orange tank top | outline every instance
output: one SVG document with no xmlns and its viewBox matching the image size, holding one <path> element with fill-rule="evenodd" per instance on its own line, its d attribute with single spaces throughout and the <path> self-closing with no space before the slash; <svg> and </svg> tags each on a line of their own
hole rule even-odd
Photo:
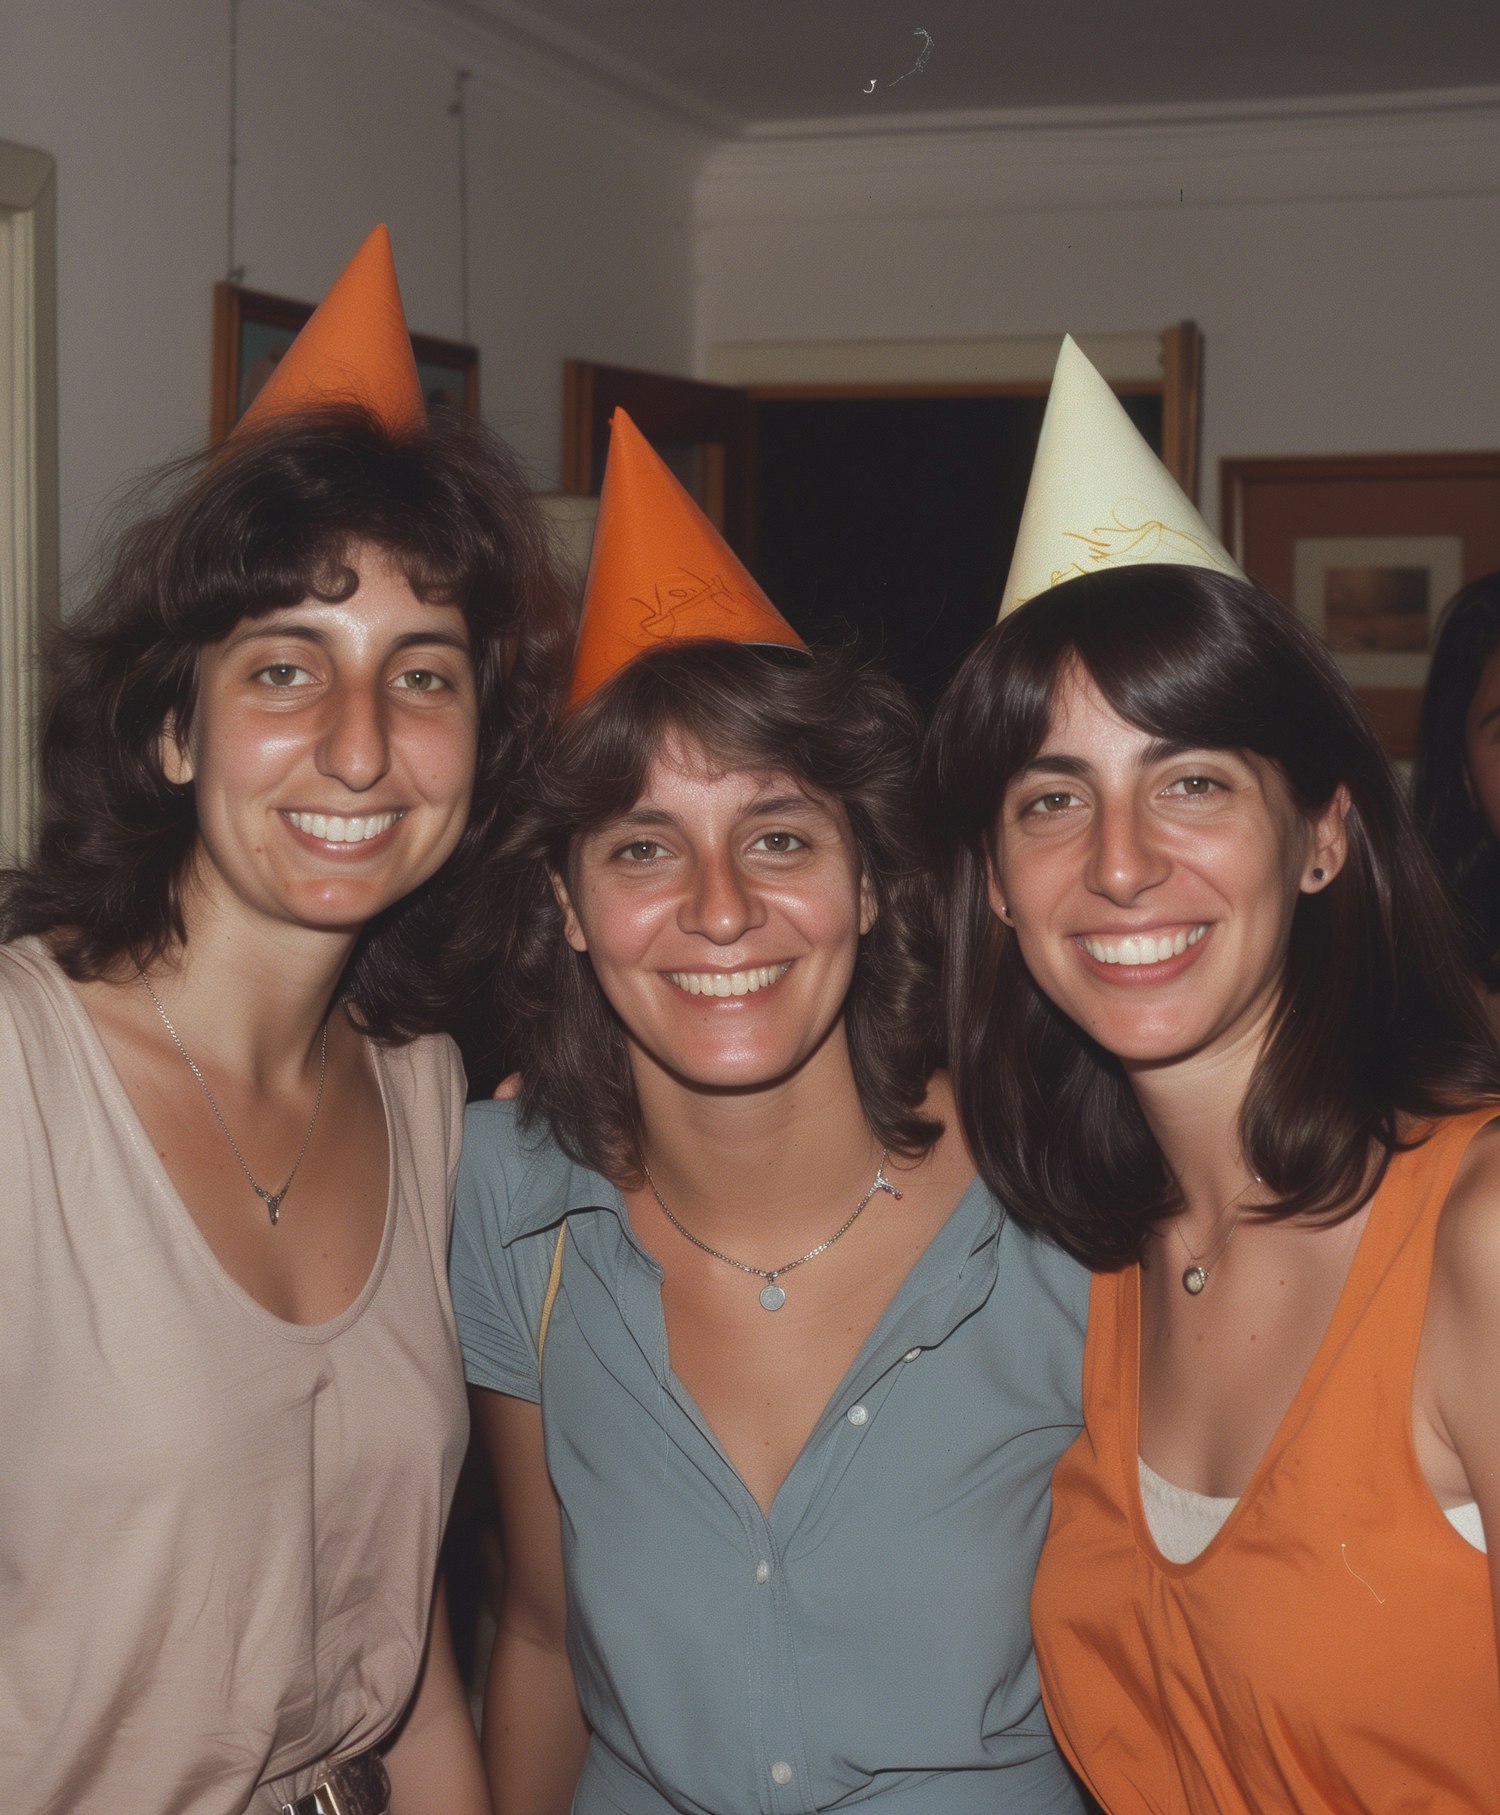
<svg viewBox="0 0 1500 1815">
<path fill-rule="evenodd" d="M 1273 1441 L 1223 1529 L 1195 1560 L 1173 1565 L 1155 1549 L 1138 1489 L 1139 1274 L 1136 1268 L 1094 1278 L 1085 1359 L 1084 1431 L 1057 1465 L 1051 1524 L 1033 1596 L 1033 1622 L 1046 1709 L 1075 1768 L 1111 1815 L 1335 1815 L 1500 1811 L 1500 1678 L 1486 1558 L 1453 1530 L 1420 1473 L 1411 1438 L 1411 1402 L 1438 1217 L 1465 1148 L 1493 1109 L 1446 1120 L 1423 1145 L 1394 1159 L 1375 1199 L 1329 1329 Z"/>
</svg>

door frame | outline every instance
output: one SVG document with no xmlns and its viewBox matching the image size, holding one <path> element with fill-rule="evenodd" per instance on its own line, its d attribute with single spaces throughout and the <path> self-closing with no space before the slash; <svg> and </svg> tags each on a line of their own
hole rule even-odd
<svg viewBox="0 0 1500 1815">
<path fill-rule="evenodd" d="M 743 555 L 753 535 L 754 413 L 750 395 L 743 387 L 569 359 L 564 365 L 563 491 L 581 495 L 597 495 L 601 483 L 610 417 L 616 407 L 623 407 L 647 439 L 655 443 L 694 444 L 702 454 L 697 502 L 735 550 Z"/>
<path fill-rule="evenodd" d="M 60 562 L 58 517 L 55 163 L 50 154 L 0 140 L 0 861 L 22 861 L 29 849 L 38 803 L 36 744 L 40 712 L 40 638 L 58 611 Z"/>
<path fill-rule="evenodd" d="M 706 364 L 713 380 L 743 387 L 753 399 L 877 399 L 959 397 L 1046 397 L 1061 338 L 1061 334 L 965 340 L 774 343 L 720 343 L 706 349 Z M 1108 334 L 1083 337 L 1085 349 L 1112 389 L 1119 395 L 1161 395 L 1163 405 L 1162 462 L 1193 503 L 1198 503 L 1201 406 L 1204 339 L 1196 321 L 1182 320 L 1155 334 Z"/>
<path fill-rule="evenodd" d="M 565 361 L 562 490 L 575 495 L 596 495 L 601 481 L 610 415 L 623 406 L 649 441 L 696 445 L 701 455 L 697 501 L 737 554 L 748 559 L 755 533 L 755 403 L 764 400 L 1046 396 L 1060 336 L 1043 336 L 978 342 L 753 344 L 709 348 L 712 379 L 687 378 L 574 359 Z M 1163 462 L 1192 502 L 1197 502 L 1203 337 L 1195 322 L 1185 319 L 1158 335 L 1103 336 L 1088 342 L 1103 375 L 1117 393 L 1162 396 Z"/>
</svg>

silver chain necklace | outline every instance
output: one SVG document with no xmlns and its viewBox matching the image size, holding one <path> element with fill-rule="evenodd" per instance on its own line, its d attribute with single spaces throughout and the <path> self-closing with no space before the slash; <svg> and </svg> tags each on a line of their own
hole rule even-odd
<svg viewBox="0 0 1500 1815">
<path fill-rule="evenodd" d="M 218 1125 L 252 1190 L 266 1205 L 272 1227 L 278 1224 L 281 1206 L 301 1166 L 317 1123 L 326 1081 L 328 1022 L 324 1019 L 321 1042 L 319 1082 L 312 1116 L 290 1173 L 279 1191 L 270 1192 L 256 1180 L 222 1114 L 213 1093 L 202 1072 L 186 1048 L 160 999 L 148 979 L 143 975 L 141 980 L 176 1048 L 204 1093 Z"/>
<path fill-rule="evenodd" d="M 672 1226 L 695 1247 L 733 1268 L 766 1281 L 759 1295 L 759 1303 L 768 1312 L 778 1311 L 785 1304 L 786 1294 L 778 1282 L 780 1276 L 814 1259 L 833 1246 L 853 1225 L 877 1193 L 884 1191 L 899 1201 L 904 1194 L 885 1177 L 884 1167 L 889 1157 L 889 1149 L 884 1149 L 874 1181 L 846 1220 L 833 1234 L 801 1256 L 772 1269 L 762 1269 L 736 1259 L 702 1241 L 681 1223 L 662 1197 L 647 1165 L 642 1161 L 646 1181 L 657 1204 Z"/>
<path fill-rule="evenodd" d="M 1212 1270 L 1219 1264 L 1243 1217 L 1245 1204 L 1232 1199 L 1215 1217 L 1212 1229 L 1216 1231 L 1224 1216 L 1232 1209 L 1237 1213 L 1222 1241 L 1204 1259 L 1198 1256 L 1187 1241 L 1178 1220 L 1174 1218 L 1172 1226 L 1191 1263 L 1180 1275 L 1182 1287 L 1191 1296 L 1198 1296 L 1203 1292 L 1210 1280 Z M 1253 1177 L 1255 1186 L 1264 1183 L 1258 1174 Z"/>
</svg>

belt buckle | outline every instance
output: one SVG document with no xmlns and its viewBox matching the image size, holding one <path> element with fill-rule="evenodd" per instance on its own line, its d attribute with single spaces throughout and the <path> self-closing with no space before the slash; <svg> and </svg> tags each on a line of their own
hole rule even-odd
<svg viewBox="0 0 1500 1815">
<path fill-rule="evenodd" d="M 325 1780 L 307 1794 L 290 1803 L 283 1804 L 281 1815 L 349 1815 L 346 1807 L 334 1786 Z"/>
<path fill-rule="evenodd" d="M 376 1752 L 367 1751 L 330 1769 L 327 1776 L 308 1793 L 281 1807 L 281 1815 L 381 1815 L 388 1807 L 390 1788 L 385 1768 Z"/>
<path fill-rule="evenodd" d="M 294 1802 L 282 1804 L 281 1815 L 346 1815 L 346 1811 L 334 1787 L 325 1781 Z"/>
</svg>

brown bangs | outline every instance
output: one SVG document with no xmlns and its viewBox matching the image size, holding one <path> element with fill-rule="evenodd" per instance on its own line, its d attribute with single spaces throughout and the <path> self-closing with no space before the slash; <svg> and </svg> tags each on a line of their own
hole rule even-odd
<svg viewBox="0 0 1500 1815">
<path fill-rule="evenodd" d="M 553 720 L 571 643 L 573 615 L 523 474 L 507 449 L 479 425 L 450 415 L 400 435 L 350 405 L 287 416 L 153 477 L 124 500 L 125 523 L 98 569 L 91 596 L 56 628 L 47 651 L 48 693 L 41 747 L 43 812 L 33 861 L 0 875 L 0 937 L 44 932 L 74 977 L 101 976 L 123 958 L 143 966 L 184 935 L 179 891 L 198 833 L 192 790 L 168 785 L 157 754 L 162 726 L 191 724 L 200 652 L 245 620 L 312 596 L 348 598 L 357 584 L 350 553 L 362 543 L 379 548 L 403 571 L 417 596 L 459 605 L 469 630 L 479 700 L 479 746 L 471 823 L 442 871 L 366 930 L 343 983 L 346 997 L 369 1031 L 391 1040 L 450 1024 L 471 991 L 476 952 L 489 949 L 489 911 L 478 893 L 482 859 L 505 824 L 510 779 Z"/>
<path fill-rule="evenodd" d="M 1149 1231 L 1179 1208 L 1177 1191 L 1118 1063 L 1056 1009 L 1031 980 L 1014 939 L 990 911 L 985 884 L 994 828 L 1008 782 L 1042 745 L 1059 676 L 1076 661 L 1126 721 L 1180 747 L 1248 750 L 1274 763 L 1304 811 L 1325 805 L 1341 785 L 1349 792 L 1348 861 L 1335 882 L 1296 907 L 1279 1012 L 1241 1114 L 1245 1156 L 1280 1196 L 1273 1214 L 1328 1219 L 1351 1214 L 1414 1123 L 1500 1095 L 1500 1071 L 1460 957 L 1462 947 L 1440 884 L 1374 732 L 1332 657 L 1306 624 L 1253 583 L 1195 568 L 1145 565 L 1077 578 L 1035 599 L 988 633 L 962 667 L 936 713 L 924 764 L 924 797 L 941 853 L 945 885 L 944 1020 L 960 1109 L 982 1174 L 1012 1212 L 1098 1268 L 1137 1260 Z"/>
</svg>

